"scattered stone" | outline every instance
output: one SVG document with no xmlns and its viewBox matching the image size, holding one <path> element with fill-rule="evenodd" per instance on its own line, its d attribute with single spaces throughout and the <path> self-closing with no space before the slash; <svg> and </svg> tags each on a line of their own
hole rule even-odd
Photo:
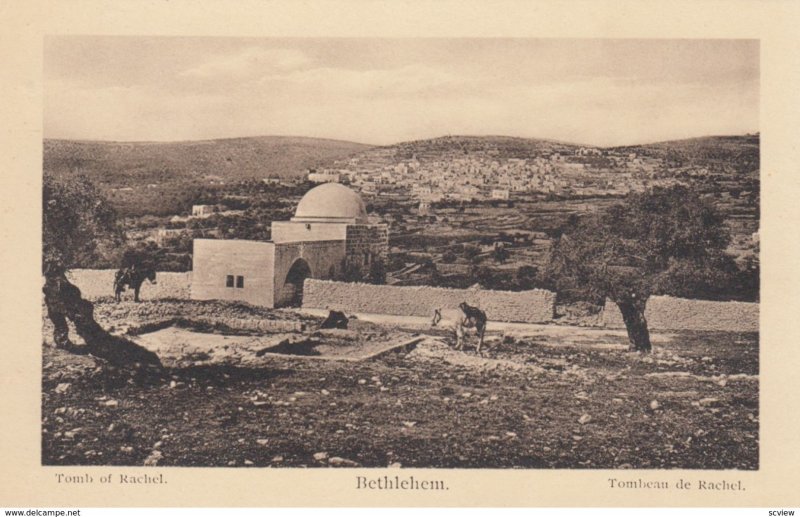
<svg viewBox="0 0 800 517">
<path fill-rule="evenodd" d="M 624 403 L 624 400 L 619 398 L 613 398 L 612 401 L 613 403 L 617 403 L 619 404 Z"/>
<path fill-rule="evenodd" d="M 245 459 L 244 464 L 244 465 L 249 466 L 251 466 L 255 464 L 250 460 Z"/>
<path fill-rule="evenodd" d="M 461 396 L 464 398 L 470 398 L 472 395 L 473 394 L 469 392 L 465 392 L 464 394 L 463 392 Z"/>
<path fill-rule="evenodd" d="M 256 439 L 256 443 L 259 445 L 266 446 L 269 442 L 269 440 L 267 439 Z"/>
<path fill-rule="evenodd" d="M 653 400 L 650 404 L 650 408 L 654 411 L 660 408 L 661 407 L 659 402 L 657 400 Z"/>
<path fill-rule="evenodd" d="M 158 462 L 162 459 L 163 455 L 161 451 L 155 450 L 144 460 L 144 466 L 157 466 Z"/>
<path fill-rule="evenodd" d="M 153 445 L 153 449 L 159 449 L 163 444 L 163 442 L 162 441 L 158 441 Z"/>
<path fill-rule="evenodd" d="M 402 464 L 399 462 L 394 462 L 390 464 L 389 463 L 388 468 L 396 469 L 401 468 L 402 468 Z"/>
<path fill-rule="evenodd" d="M 280 463 L 284 461 L 284 460 L 283 456 L 279 455 L 272 457 L 272 462 L 275 463 Z"/>
<path fill-rule="evenodd" d="M 120 449 L 121 452 L 128 454 L 133 452 L 133 447 L 131 446 L 121 446 Z"/>
<path fill-rule="evenodd" d="M 403 424 L 406 427 L 413 427 L 415 426 L 417 422 L 413 421 L 404 421 Z"/>
<path fill-rule="evenodd" d="M 54 393 L 62 394 L 66 393 L 69 389 L 71 385 L 70 383 L 59 383 L 54 390 L 56 392 Z"/>
<path fill-rule="evenodd" d="M 103 405 L 107 407 L 113 408 L 118 407 L 118 401 L 112 399 L 110 400 L 105 401 Z"/>
<path fill-rule="evenodd" d="M 339 457 L 332 457 L 328 460 L 328 464 L 335 467 L 359 467 L 360 464 L 352 460 L 347 459 Z"/>
<path fill-rule="evenodd" d="M 592 421 L 592 419 L 591 415 L 587 414 L 583 414 L 578 420 L 579 423 L 583 425 L 588 423 Z"/>
<path fill-rule="evenodd" d="M 321 392 L 322 395 L 326 395 L 326 396 L 330 394 L 330 392 L 328 390 L 324 389 L 322 389 Z"/>
<path fill-rule="evenodd" d="M 698 404 L 702 406 L 710 406 L 719 404 L 720 400 L 720 399 L 712 397 L 707 397 L 709 398 L 704 398 L 698 401 Z"/>
<path fill-rule="evenodd" d="M 66 413 L 67 409 L 66 407 L 59 407 L 61 408 L 57 408 L 54 412 L 55 415 L 59 415 L 64 414 Z"/>
<path fill-rule="evenodd" d="M 646 374 L 645 373 L 645 377 L 660 377 L 658 378 L 664 377 L 668 378 L 673 377 L 693 377 L 693 373 L 682 371 L 668 371 L 666 372 L 654 372 Z"/>
<path fill-rule="evenodd" d="M 313 455 L 313 458 L 317 461 L 325 461 L 329 458 L 329 454 L 326 452 L 318 452 Z"/>
<path fill-rule="evenodd" d="M 174 380 L 170 382 L 169 387 L 172 389 L 176 388 L 177 384 Z"/>
<path fill-rule="evenodd" d="M 489 398 L 489 400 L 494 401 L 498 400 L 499 397 L 496 395 L 491 395 Z"/>
<path fill-rule="evenodd" d="M 506 436 L 510 438 L 515 438 L 517 437 L 517 433 L 513 432 L 505 432 Z"/>
</svg>

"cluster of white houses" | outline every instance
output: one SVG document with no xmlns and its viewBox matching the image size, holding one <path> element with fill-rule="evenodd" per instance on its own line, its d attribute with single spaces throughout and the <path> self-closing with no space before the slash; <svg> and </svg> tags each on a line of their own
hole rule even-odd
<svg viewBox="0 0 800 517">
<path fill-rule="evenodd" d="M 465 201 L 480 199 L 506 199 L 515 193 L 550 193 L 561 194 L 568 191 L 584 195 L 623 194 L 630 191 L 642 191 L 647 185 L 666 184 L 670 182 L 657 179 L 658 172 L 666 166 L 661 158 L 640 156 L 632 152 L 593 148 L 580 148 L 561 152 L 547 152 L 527 158 L 502 158 L 496 150 L 475 151 L 465 155 L 457 150 L 432 157 L 418 156 L 398 158 L 392 149 L 379 149 L 345 160 L 335 162 L 334 167 L 309 171 L 308 180 L 317 183 L 347 181 L 368 196 L 394 189 L 407 189 L 421 201 L 436 202 L 447 199 Z"/>
<path fill-rule="evenodd" d="M 376 260 L 385 261 L 388 253 L 388 227 L 383 224 L 369 224 L 364 203 L 358 194 L 343 185 L 336 183 L 325 183 L 310 190 L 299 202 L 294 217 L 289 221 L 274 221 L 271 226 L 272 241 L 195 239 L 193 243 L 193 269 L 191 295 L 193 299 L 204 300 L 212 299 L 237 300 L 268 307 L 300 305 L 303 285 L 306 278 L 327 279 L 342 279 L 346 273 L 358 272 L 365 277 Z"/>
</svg>

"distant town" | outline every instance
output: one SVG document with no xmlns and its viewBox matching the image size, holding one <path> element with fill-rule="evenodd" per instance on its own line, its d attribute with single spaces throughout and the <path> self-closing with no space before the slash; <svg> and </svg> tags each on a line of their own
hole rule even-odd
<svg viewBox="0 0 800 517">
<path fill-rule="evenodd" d="M 390 251 L 386 266 L 388 283 L 402 285 L 481 286 L 513 290 L 537 287 L 536 271 L 544 264 L 552 243 L 572 217 L 609 207 L 629 193 L 682 183 L 710 198 L 724 216 L 733 238 L 728 250 L 744 273 L 755 279 L 758 264 L 759 172 L 759 135 L 710 137 L 646 145 L 606 148 L 510 137 L 449 136 L 376 147 L 333 141 L 272 137 L 164 144 L 45 141 L 45 171 L 88 174 L 123 216 L 127 240 L 158 251 L 162 270 L 185 271 L 191 268 L 192 238 L 271 240 L 271 222 L 289 219 L 299 198 L 316 185 L 334 182 L 352 187 L 368 203 L 370 223 L 389 225 Z M 752 299 L 758 288 L 744 295 L 740 284 L 733 295 Z M 111 266 L 99 262 L 87 266 Z"/>
</svg>

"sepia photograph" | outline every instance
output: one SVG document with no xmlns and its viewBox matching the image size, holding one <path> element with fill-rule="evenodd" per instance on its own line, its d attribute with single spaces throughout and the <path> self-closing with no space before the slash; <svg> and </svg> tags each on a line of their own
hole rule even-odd
<svg viewBox="0 0 800 517">
<path fill-rule="evenodd" d="M 41 466 L 300 468 L 365 468 L 364 486 L 407 482 L 410 478 L 378 469 L 760 470 L 760 44 L 758 39 L 194 37 L 63 34 L 44 37 L 42 91 Z"/>
</svg>

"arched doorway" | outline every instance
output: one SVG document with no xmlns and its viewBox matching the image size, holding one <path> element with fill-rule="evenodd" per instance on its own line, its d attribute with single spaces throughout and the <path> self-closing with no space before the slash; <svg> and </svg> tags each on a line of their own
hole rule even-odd
<svg viewBox="0 0 800 517">
<path fill-rule="evenodd" d="M 296 260 L 292 265 L 287 274 L 280 298 L 282 302 L 281 306 L 299 307 L 302 303 L 303 287 L 305 279 L 311 276 L 311 269 L 307 262 L 302 258 Z"/>
</svg>

